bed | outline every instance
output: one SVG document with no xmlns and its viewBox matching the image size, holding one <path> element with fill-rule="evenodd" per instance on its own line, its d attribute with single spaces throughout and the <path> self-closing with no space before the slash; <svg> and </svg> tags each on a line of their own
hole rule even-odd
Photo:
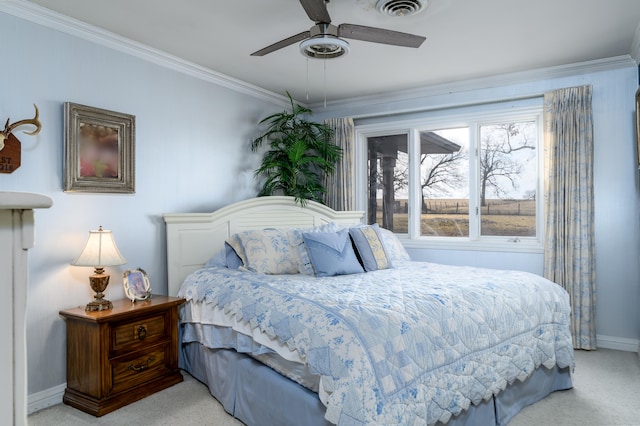
<svg viewBox="0 0 640 426">
<path fill-rule="evenodd" d="M 310 201 L 302 208 L 292 198 L 275 196 L 245 200 L 209 213 L 164 214 L 166 224 L 169 293 L 188 299 L 181 309 L 181 368 L 205 384 L 225 410 L 248 425 L 318 425 L 399 424 L 504 425 L 523 408 L 555 391 L 572 388 L 571 377 L 574 361 L 569 325 L 569 296 L 560 287 L 534 274 L 412 262 L 396 236 L 375 226 L 362 225 L 363 212 L 339 212 Z"/>
</svg>

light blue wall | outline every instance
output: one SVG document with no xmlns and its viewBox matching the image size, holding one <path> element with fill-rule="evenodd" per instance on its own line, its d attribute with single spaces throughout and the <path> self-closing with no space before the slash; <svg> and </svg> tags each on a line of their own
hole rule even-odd
<svg viewBox="0 0 640 426">
<path fill-rule="evenodd" d="M 259 160 L 248 154 L 247 143 L 256 131 L 257 120 L 282 107 L 278 100 L 238 92 L 0 12 L 0 57 L 4 59 L 0 72 L 0 120 L 30 118 L 34 102 L 39 105 L 43 130 L 36 138 L 17 132 L 22 142 L 22 167 L 11 175 L 0 174 L 0 191 L 38 192 L 53 198 L 53 208 L 36 212 L 36 246 L 30 253 L 30 282 L 27 315 L 29 395 L 65 383 L 65 333 L 59 310 L 84 304 L 92 298 L 87 279 L 92 270 L 68 266 L 83 247 L 88 231 L 101 225 L 113 231 L 120 250 L 130 263 L 119 268 L 109 268 L 113 280 L 106 294 L 111 299 L 123 298 L 120 273 L 125 269 L 141 267 L 148 272 L 154 292 L 166 293 L 164 226 L 161 215 L 166 212 L 207 211 L 256 194 L 252 174 Z M 637 69 L 626 66 L 616 69 L 558 77 L 532 79 L 530 83 L 504 84 L 484 89 L 459 87 L 452 91 L 430 91 L 342 102 L 325 107 L 313 106 L 319 118 L 334 116 L 363 116 L 521 97 L 558 87 L 593 83 L 596 144 L 596 223 L 598 290 L 598 334 L 637 343 L 640 333 L 640 265 L 640 220 L 637 209 L 640 205 L 634 143 L 634 93 L 638 83 Z M 65 100 L 136 115 L 136 195 L 69 194 L 63 192 L 63 104 Z M 433 261 L 541 271 L 541 255 L 412 250 L 414 257 Z"/>
<path fill-rule="evenodd" d="M 0 174 L 0 191 L 38 192 L 53 198 L 53 208 L 36 211 L 36 246 L 30 253 L 30 280 L 27 315 L 29 395 L 66 382 L 64 321 L 57 316 L 60 310 L 85 304 L 93 298 L 87 280 L 93 269 L 69 266 L 82 249 L 90 230 L 102 225 L 113 232 L 119 248 L 129 264 L 108 269 L 112 279 L 106 295 L 111 299 L 124 298 L 121 274 L 125 269 L 141 267 L 147 271 L 154 292 L 167 294 L 164 225 L 161 215 L 166 212 L 196 212 L 211 211 L 226 204 L 255 196 L 253 173 L 258 163 L 247 147 L 260 118 L 284 107 L 272 102 L 228 89 L 9 15 L 0 13 L 0 56 L 0 121 L 33 117 L 33 102 L 38 105 L 43 128 L 39 136 L 28 136 L 20 131 L 16 133 L 22 143 L 22 166 L 12 174 Z M 136 115 L 136 193 L 132 195 L 63 193 L 63 104 L 68 101 Z"/>
<path fill-rule="evenodd" d="M 384 96 L 375 96 L 332 103 L 325 108 L 320 105 L 313 105 L 316 119 L 351 116 L 358 122 L 368 124 L 379 122 L 402 113 L 431 110 L 538 96 L 551 89 L 591 84 L 593 88 L 594 137 L 595 141 L 594 155 L 597 311 L 596 323 L 599 345 L 636 351 L 640 335 L 640 228 L 640 216 L 638 208 L 640 201 L 639 178 L 636 150 L 634 95 L 638 86 L 638 69 L 629 57 L 620 57 L 562 68 L 535 71 L 505 77 L 503 82 L 500 77 L 420 89 Z M 520 269 L 542 274 L 543 254 L 499 253 L 410 248 L 413 259 L 444 263 L 469 265 L 506 269 Z"/>
</svg>

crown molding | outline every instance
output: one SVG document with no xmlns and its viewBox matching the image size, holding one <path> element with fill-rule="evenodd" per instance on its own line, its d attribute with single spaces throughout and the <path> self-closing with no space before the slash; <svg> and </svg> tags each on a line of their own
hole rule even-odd
<svg viewBox="0 0 640 426">
<path fill-rule="evenodd" d="M 172 70 L 260 99 L 286 107 L 290 105 L 289 99 L 281 95 L 183 59 L 168 53 L 134 41 L 24 0 L 0 0 L 0 11 L 19 18 L 107 47 Z M 640 62 L 640 26 L 639 24 L 631 48 L 630 55 L 626 55 L 584 62 L 474 79 L 439 84 L 390 92 L 381 93 L 327 102 L 326 107 L 323 102 L 306 105 L 313 109 L 317 108 L 327 111 L 344 107 L 357 107 L 380 103 L 387 103 L 468 91 L 486 89 L 547 79 L 551 79 L 616 69 L 632 66 L 637 67 Z"/>
<path fill-rule="evenodd" d="M 637 67 L 636 61 L 628 54 L 614 57 L 563 65 L 479 78 L 445 83 L 409 89 L 332 101 L 328 101 L 326 107 L 321 103 L 313 103 L 309 108 L 329 111 L 336 109 L 369 106 L 376 104 L 388 104 L 394 102 L 402 102 L 422 98 L 501 87 L 543 80 L 547 80 L 631 67 Z"/>
<path fill-rule="evenodd" d="M 164 67 L 247 95 L 284 106 L 290 105 L 288 98 L 243 81 L 215 71 L 146 45 L 131 40 L 113 33 L 24 0 L 0 0 L 0 11 L 19 18 L 77 37 Z"/>
</svg>

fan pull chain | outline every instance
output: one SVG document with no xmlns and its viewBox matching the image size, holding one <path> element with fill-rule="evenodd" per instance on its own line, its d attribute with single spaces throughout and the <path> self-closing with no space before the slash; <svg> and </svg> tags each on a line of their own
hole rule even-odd
<svg viewBox="0 0 640 426">
<path fill-rule="evenodd" d="M 323 79 L 324 103 L 324 108 L 326 108 L 327 101 L 326 100 L 326 64 L 327 60 L 325 58 L 323 61 Z"/>
<path fill-rule="evenodd" d="M 307 58 L 306 61 L 306 100 L 309 101 L 309 58 Z"/>
</svg>

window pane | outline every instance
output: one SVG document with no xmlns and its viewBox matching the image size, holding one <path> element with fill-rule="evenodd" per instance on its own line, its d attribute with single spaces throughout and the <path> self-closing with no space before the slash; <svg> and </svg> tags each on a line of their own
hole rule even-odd
<svg viewBox="0 0 640 426">
<path fill-rule="evenodd" d="M 376 223 L 380 226 L 398 233 L 408 233 L 408 157 L 407 153 L 408 141 L 408 134 L 367 137 L 368 157 L 368 224 Z"/>
<path fill-rule="evenodd" d="M 469 132 L 467 127 L 438 130 L 434 131 L 420 131 L 420 184 L 422 197 L 421 204 L 421 236 L 469 237 L 469 186 L 468 173 L 469 165 L 468 158 Z"/>
<path fill-rule="evenodd" d="M 480 154 L 480 226 L 482 236 L 491 236 L 536 237 L 536 204 L 537 170 L 536 152 L 537 140 L 537 124 L 533 121 L 480 126 L 481 149 Z"/>
</svg>

